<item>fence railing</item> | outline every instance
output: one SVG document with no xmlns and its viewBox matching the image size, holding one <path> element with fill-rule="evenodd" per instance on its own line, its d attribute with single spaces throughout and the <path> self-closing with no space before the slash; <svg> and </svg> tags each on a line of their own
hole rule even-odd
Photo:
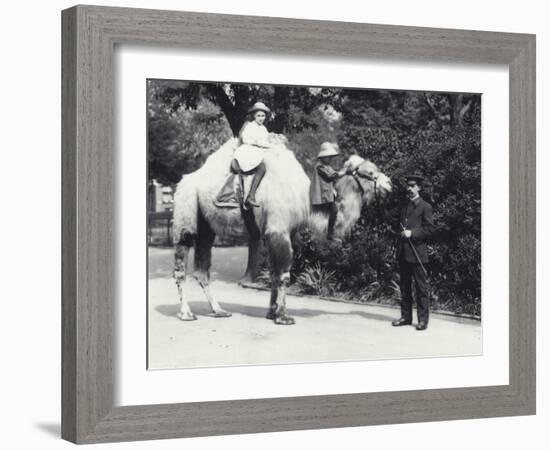
<svg viewBox="0 0 550 450">
<path fill-rule="evenodd" d="M 173 214 L 170 210 L 165 212 L 152 212 L 148 213 L 148 245 L 157 246 L 173 246 L 172 235 L 172 230 Z"/>
<path fill-rule="evenodd" d="M 173 244 L 172 234 L 173 216 L 173 211 L 165 211 L 161 212 L 148 212 L 148 227 L 147 231 L 148 245 L 161 247 L 166 246 L 171 247 Z M 214 246 L 233 246 L 244 245 L 248 242 L 247 238 L 242 236 L 234 238 L 221 238 L 217 236 L 214 242 Z"/>
</svg>

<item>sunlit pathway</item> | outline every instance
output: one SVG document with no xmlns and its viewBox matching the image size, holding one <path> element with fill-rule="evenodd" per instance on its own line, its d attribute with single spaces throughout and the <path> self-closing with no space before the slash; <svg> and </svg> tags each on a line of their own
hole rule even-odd
<svg viewBox="0 0 550 450">
<path fill-rule="evenodd" d="M 176 289 L 170 273 L 173 259 L 172 250 L 151 248 L 149 252 L 149 368 L 168 368 L 331 361 L 474 355 L 481 354 L 481 327 L 479 322 L 432 315 L 428 330 L 419 333 L 413 326 L 395 328 L 389 323 L 400 315 L 397 309 L 376 306 L 341 303 L 307 297 L 287 296 L 288 312 L 297 319 L 295 326 L 279 326 L 264 318 L 267 311 L 270 293 L 241 287 L 235 282 L 243 273 L 246 259 L 246 250 L 242 248 L 214 248 L 212 292 L 224 308 L 233 314 L 231 318 L 219 319 L 208 317 L 209 308 L 198 285 L 193 281 L 188 283 L 189 304 L 199 319 L 193 322 L 182 322 L 176 316 L 179 307 Z"/>
</svg>

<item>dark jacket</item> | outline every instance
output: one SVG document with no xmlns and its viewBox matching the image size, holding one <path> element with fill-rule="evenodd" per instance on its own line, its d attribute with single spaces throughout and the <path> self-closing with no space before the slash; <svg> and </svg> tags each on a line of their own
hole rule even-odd
<svg viewBox="0 0 550 450">
<path fill-rule="evenodd" d="M 320 205 L 334 202 L 335 200 L 334 187 L 333 182 L 339 177 L 338 172 L 334 170 L 331 166 L 319 162 L 315 167 L 310 188 L 310 196 L 312 205 Z"/>
<path fill-rule="evenodd" d="M 428 257 L 426 241 L 436 230 L 432 215 L 432 206 L 420 197 L 419 197 L 415 203 L 408 201 L 402 205 L 400 212 L 400 216 L 399 233 L 403 230 L 401 224 L 412 233 L 410 240 L 414 246 L 419 257 L 422 263 L 428 263 Z M 418 263 L 408 239 L 400 237 L 397 247 L 397 257 L 400 262 Z"/>
</svg>

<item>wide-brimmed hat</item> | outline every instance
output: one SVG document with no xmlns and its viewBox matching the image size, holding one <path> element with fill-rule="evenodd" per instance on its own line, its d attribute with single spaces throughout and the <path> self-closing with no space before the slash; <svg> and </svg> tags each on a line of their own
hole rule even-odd
<svg viewBox="0 0 550 450">
<path fill-rule="evenodd" d="M 266 114 L 271 112 L 270 110 L 264 103 L 260 102 L 256 102 L 248 111 L 250 113 L 252 113 L 258 111 L 262 111 L 266 113 Z"/>
<path fill-rule="evenodd" d="M 404 177 L 407 182 L 410 181 L 416 181 L 417 183 L 421 183 L 424 179 L 424 178 L 421 174 L 417 173 L 412 173 L 404 175 Z"/>
<path fill-rule="evenodd" d="M 320 147 L 320 151 L 317 157 L 317 158 L 321 158 L 340 155 L 335 145 L 329 142 L 323 142 Z"/>
</svg>

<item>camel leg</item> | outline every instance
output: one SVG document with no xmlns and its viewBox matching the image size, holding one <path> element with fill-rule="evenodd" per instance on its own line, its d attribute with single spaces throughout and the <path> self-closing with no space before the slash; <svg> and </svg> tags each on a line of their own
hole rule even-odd
<svg viewBox="0 0 550 450">
<path fill-rule="evenodd" d="M 251 282 L 255 282 L 260 262 L 262 245 L 261 234 L 258 224 L 257 224 L 252 210 L 243 210 L 243 218 L 249 235 L 248 250 L 248 258 L 246 271 L 243 277 L 239 280 L 239 284 L 245 284 Z"/>
<path fill-rule="evenodd" d="M 271 267 L 271 275 L 272 281 L 270 307 L 266 318 L 274 320 L 275 324 L 287 325 L 291 325 L 296 322 L 291 316 L 287 315 L 286 306 L 286 289 L 290 280 L 290 270 L 293 255 L 290 237 L 287 233 L 271 233 L 267 235 L 267 243 L 269 251 Z"/>
<path fill-rule="evenodd" d="M 206 222 L 202 221 L 199 224 L 199 231 L 196 242 L 195 249 L 195 272 L 194 276 L 201 287 L 203 292 L 209 303 L 212 310 L 212 316 L 221 318 L 226 317 L 231 317 L 231 314 L 223 309 L 212 294 L 209 286 L 212 248 L 215 237 L 214 233 Z"/>
<path fill-rule="evenodd" d="M 242 278 L 239 280 L 239 284 L 253 283 L 256 279 L 258 272 L 258 268 L 260 263 L 261 253 L 261 238 L 257 237 L 250 237 L 248 245 L 248 259 L 246 271 Z"/>
<path fill-rule="evenodd" d="M 177 317 L 183 321 L 191 321 L 196 320 L 196 316 L 191 311 L 187 301 L 183 294 L 183 289 L 185 284 L 188 265 L 188 256 L 191 242 L 186 242 L 185 244 L 176 244 L 175 255 L 175 262 L 173 274 L 176 284 L 178 290 L 178 294 L 180 302 L 180 310 Z"/>
</svg>

